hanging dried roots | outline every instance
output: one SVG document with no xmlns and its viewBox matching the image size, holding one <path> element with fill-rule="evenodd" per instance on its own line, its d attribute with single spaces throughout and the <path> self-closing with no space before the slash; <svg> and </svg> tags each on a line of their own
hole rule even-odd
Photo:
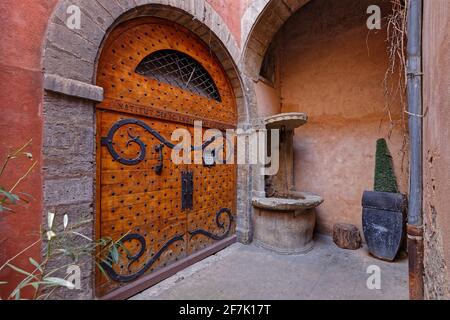
<svg viewBox="0 0 450 320">
<path fill-rule="evenodd" d="M 403 137 L 403 142 L 402 151 L 404 160 L 408 149 L 407 105 L 406 99 L 407 77 L 406 72 L 407 55 L 406 51 L 407 47 L 407 13 L 409 0 L 391 0 L 392 12 L 387 17 L 387 45 L 389 61 L 384 80 L 385 110 L 389 120 L 390 126 L 389 136 L 396 126 L 401 126 Z M 399 102 L 403 110 L 400 120 L 394 115 L 393 106 L 398 106 Z"/>
</svg>

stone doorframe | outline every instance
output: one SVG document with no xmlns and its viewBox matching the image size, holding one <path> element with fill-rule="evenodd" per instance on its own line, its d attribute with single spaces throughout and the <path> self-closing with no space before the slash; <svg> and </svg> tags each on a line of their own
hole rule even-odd
<svg viewBox="0 0 450 320">
<path fill-rule="evenodd" d="M 43 45 L 44 96 L 43 101 L 44 122 L 43 145 L 44 207 L 44 222 L 48 211 L 56 213 L 55 221 L 62 222 L 62 216 L 67 213 L 73 222 L 92 218 L 92 223 L 85 226 L 82 232 L 89 237 L 95 237 L 95 196 L 96 186 L 95 105 L 103 99 L 103 88 L 95 85 L 97 62 L 101 52 L 103 42 L 114 27 L 127 20 L 145 16 L 153 16 L 170 20 L 186 27 L 206 42 L 221 62 L 231 82 L 236 97 L 238 110 L 238 127 L 247 130 L 252 126 L 249 119 L 255 118 L 255 100 L 248 100 L 243 93 L 252 91 L 252 83 L 241 78 L 237 67 L 241 54 L 238 46 L 223 20 L 205 0 L 60 0 L 49 22 L 46 38 Z M 251 222 L 252 168 L 242 164 L 238 169 L 237 195 L 237 235 L 240 242 L 247 243 L 251 241 Z M 93 270 L 82 270 L 82 290 L 65 293 L 64 299 L 89 299 L 94 297 L 94 284 Z M 71 30 L 65 23 L 70 15 L 66 11 L 72 4 L 81 9 L 81 28 Z"/>
</svg>

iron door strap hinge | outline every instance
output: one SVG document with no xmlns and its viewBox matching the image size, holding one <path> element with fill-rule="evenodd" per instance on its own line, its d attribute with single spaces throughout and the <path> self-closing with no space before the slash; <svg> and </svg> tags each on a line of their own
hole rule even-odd
<svg viewBox="0 0 450 320">
<path fill-rule="evenodd" d="M 160 144 L 155 147 L 155 150 L 158 154 L 158 159 L 159 163 L 155 166 L 154 170 L 157 175 L 161 175 L 163 170 L 164 165 L 163 162 L 164 159 L 162 158 L 164 157 L 163 150 L 165 145 L 164 144 Z"/>
<path fill-rule="evenodd" d="M 182 174 L 182 205 L 182 210 L 189 210 L 193 209 L 193 178 L 193 172 L 191 171 L 183 171 Z"/>
</svg>

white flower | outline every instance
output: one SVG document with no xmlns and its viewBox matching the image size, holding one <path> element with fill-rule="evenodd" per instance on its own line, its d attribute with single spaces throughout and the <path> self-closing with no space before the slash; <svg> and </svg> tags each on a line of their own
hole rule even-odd
<svg viewBox="0 0 450 320">
<path fill-rule="evenodd" d="M 48 277 L 44 278 L 44 281 L 48 283 L 53 284 L 60 286 L 65 287 L 71 290 L 75 289 L 75 285 L 71 282 L 68 281 L 64 279 L 53 277 Z"/>
<path fill-rule="evenodd" d="M 55 213 L 49 212 L 48 215 L 48 228 L 51 229 L 52 229 L 53 225 L 53 222 L 55 217 Z"/>
<path fill-rule="evenodd" d="M 49 241 L 55 237 L 56 237 L 56 236 L 55 232 L 51 231 L 49 231 L 46 233 L 47 237 L 47 238 Z"/>
<path fill-rule="evenodd" d="M 66 215 L 65 213 L 63 222 L 64 230 L 66 230 L 68 225 L 69 219 L 67 213 Z"/>
</svg>

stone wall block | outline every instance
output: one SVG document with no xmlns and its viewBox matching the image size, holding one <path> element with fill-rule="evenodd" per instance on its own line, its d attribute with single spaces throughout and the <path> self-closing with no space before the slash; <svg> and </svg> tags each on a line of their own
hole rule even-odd
<svg viewBox="0 0 450 320">
<path fill-rule="evenodd" d="M 51 74 L 54 74 L 71 79 L 77 80 L 88 83 L 91 83 L 94 75 L 94 64 L 88 61 L 79 58 L 68 52 L 57 49 L 50 47 L 46 47 L 45 50 L 44 72 Z"/>
<path fill-rule="evenodd" d="M 97 56 L 98 51 L 98 47 L 93 44 L 80 36 L 70 29 L 65 26 L 55 23 L 51 23 L 49 26 L 48 37 L 49 45 L 53 47 L 70 53 L 81 59 L 89 62 L 94 63 Z"/>
<path fill-rule="evenodd" d="M 122 7 L 115 1 L 109 0 L 95 0 L 98 4 L 104 8 L 112 17 L 113 19 L 117 19 L 124 11 Z M 144 1 L 142 0 L 136 0 L 136 2 L 140 1 Z"/>
<path fill-rule="evenodd" d="M 100 4 L 96 1 L 88 0 L 70 0 L 71 4 L 79 6 L 81 9 L 83 17 L 84 16 L 92 22 L 96 24 L 104 31 L 108 30 L 108 27 L 114 22 L 114 18 L 108 10 L 107 10 Z M 83 27 L 83 18 L 82 20 L 82 29 Z"/>
<path fill-rule="evenodd" d="M 134 0 L 110 0 L 117 2 L 118 5 L 123 8 L 124 13 L 125 12 L 129 10 L 134 9 L 136 6 L 136 4 Z"/>
<path fill-rule="evenodd" d="M 242 43 L 245 44 L 252 28 L 262 12 L 269 2 L 269 0 L 254 0 L 247 9 L 244 14 L 241 20 L 241 30 L 242 36 L 241 34 Z"/>
<path fill-rule="evenodd" d="M 88 15 L 87 11 L 84 7 L 82 0 L 77 0 L 79 1 L 67 2 L 61 6 L 57 9 L 53 18 L 52 22 L 59 24 L 65 27 L 69 30 L 77 34 L 91 43 L 98 48 L 100 46 L 105 35 L 105 30 L 107 29 L 102 29 L 98 22 L 94 21 L 92 17 Z M 70 16 L 67 12 L 67 8 L 71 5 L 79 5 L 81 12 L 81 22 L 80 29 L 69 29 L 66 24 Z M 112 18 L 105 9 L 103 18 L 104 22 L 103 24 L 105 28 L 107 21 L 112 21 Z M 72 41 L 71 37 L 64 40 L 68 42 Z M 96 4 L 100 9 L 100 5 Z"/>
<path fill-rule="evenodd" d="M 65 205 L 92 202 L 94 198 L 93 190 L 94 182 L 92 177 L 83 177 L 85 178 L 62 179 L 45 181 L 44 186 L 44 193 L 45 203 L 47 207 L 52 206 Z"/>
</svg>

